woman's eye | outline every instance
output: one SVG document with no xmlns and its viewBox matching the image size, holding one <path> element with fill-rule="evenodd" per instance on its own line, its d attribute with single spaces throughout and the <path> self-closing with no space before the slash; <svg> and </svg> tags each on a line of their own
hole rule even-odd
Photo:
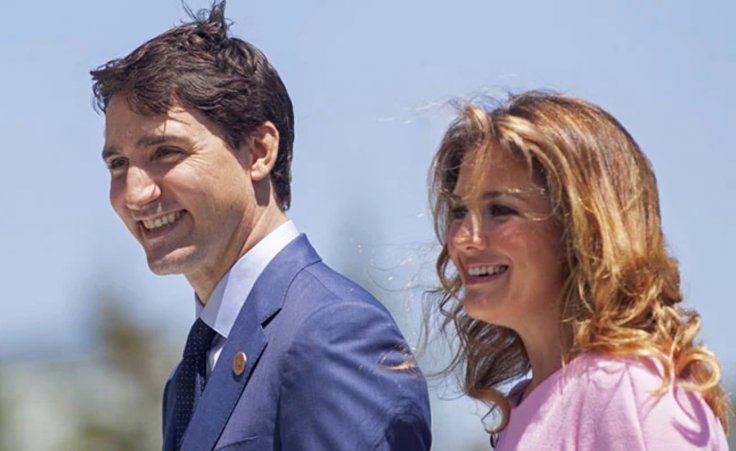
<svg viewBox="0 0 736 451">
<path fill-rule="evenodd" d="M 512 208 L 502 205 L 495 204 L 491 205 L 489 209 L 492 216 L 505 216 L 514 215 L 518 212 Z"/>
<path fill-rule="evenodd" d="M 450 209 L 450 219 L 453 220 L 459 220 L 464 219 L 467 214 L 467 208 L 465 207 L 455 207 Z"/>
</svg>

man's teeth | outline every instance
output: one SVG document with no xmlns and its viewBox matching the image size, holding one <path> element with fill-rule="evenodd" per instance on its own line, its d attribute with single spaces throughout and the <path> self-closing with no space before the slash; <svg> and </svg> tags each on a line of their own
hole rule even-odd
<svg viewBox="0 0 736 451">
<path fill-rule="evenodd" d="M 494 275 L 505 271 L 507 267 L 503 265 L 499 266 L 484 266 L 469 268 L 467 273 L 472 276 L 481 276 Z"/>
<path fill-rule="evenodd" d="M 182 212 L 175 212 L 161 217 L 154 220 L 143 220 L 142 222 L 145 228 L 150 231 L 154 230 L 175 222 L 181 217 Z"/>
</svg>

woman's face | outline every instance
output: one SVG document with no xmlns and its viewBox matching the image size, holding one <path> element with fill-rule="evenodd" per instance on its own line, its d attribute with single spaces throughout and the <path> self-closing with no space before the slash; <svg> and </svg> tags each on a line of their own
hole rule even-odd
<svg viewBox="0 0 736 451">
<path fill-rule="evenodd" d="M 533 180 L 526 162 L 513 157 L 503 150 L 491 149 L 485 161 L 478 161 L 477 152 L 470 152 L 463 161 L 451 203 L 447 242 L 449 254 L 458 272 L 464 287 L 463 308 L 472 318 L 496 325 L 510 328 L 521 334 L 526 328 L 532 331 L 541 327 L 540 320 L 548 325 L 557 323 L 559 316 L 557 301 L 564 281 L 563 250 L 561 242 L 561 227 L 553 215 L 549 200 L 541 186 Z"/>
</svg>

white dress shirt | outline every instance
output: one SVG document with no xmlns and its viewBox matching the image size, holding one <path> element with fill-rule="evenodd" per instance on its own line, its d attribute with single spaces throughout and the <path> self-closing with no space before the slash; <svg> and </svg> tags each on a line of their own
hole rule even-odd
<svg viewBox="0 0 736 451">
<path fill-rule="evenodd" d="M 195 294 L 196 316 L 203 320 L 206 324 L 217 332 L 208 356 L 208 374 L 210 374 L 216 363 L 241 309 L 259 276 L 274 257 L 300 234 L 293 222 L 289 220 L 271 232 L 239 259 L 217 284 L 207 303 L 203 304 Z"/>
</svg>

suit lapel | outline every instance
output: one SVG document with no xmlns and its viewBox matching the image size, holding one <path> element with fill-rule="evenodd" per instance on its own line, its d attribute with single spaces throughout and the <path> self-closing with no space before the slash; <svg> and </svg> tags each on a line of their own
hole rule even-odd
<svg viewBox="0 0 736 451">
<path fill-rule="evenodd" d="M 213 449 L 244 389 L 268 341 L 262 325 L 279 311 L 283 304 L 286 292 L 294 277 L 305 267 L 321 260 L 304 235 L 300 235 L 283 249 L 268 265 L 259 277 L 244 304 L 233 327 L 191 419 L 189 427 L 183 438 L 181 451 L 197 451 Z M 233 371 L 233 362 L 238 352 L 244 352 L 247 357 L 246 364 L 242 374 L 238 375 Z"/>
</svg>

